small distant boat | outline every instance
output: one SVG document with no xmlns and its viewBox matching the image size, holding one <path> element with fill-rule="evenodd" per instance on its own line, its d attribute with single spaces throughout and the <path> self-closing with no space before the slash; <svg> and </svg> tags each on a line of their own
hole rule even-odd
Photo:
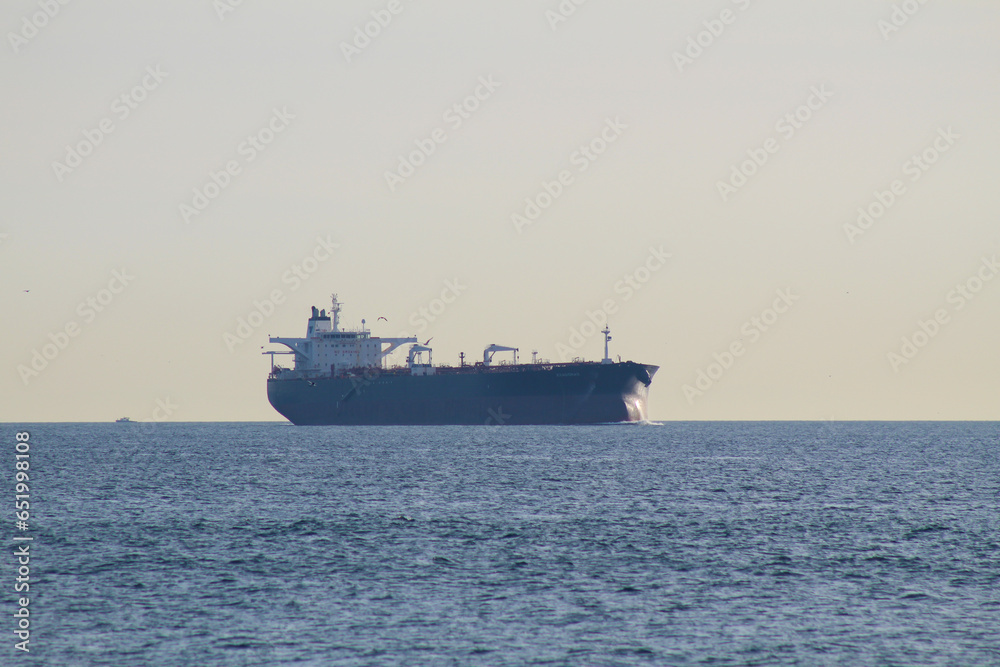
<svg viewBox="0 0 1000 667">
<path fill-rule="evenodd" d="M 127 423 L 133 421 L 128 417 L 121 417 L 123 418 L 116 419 L 116 423 Z"/>
</svg>

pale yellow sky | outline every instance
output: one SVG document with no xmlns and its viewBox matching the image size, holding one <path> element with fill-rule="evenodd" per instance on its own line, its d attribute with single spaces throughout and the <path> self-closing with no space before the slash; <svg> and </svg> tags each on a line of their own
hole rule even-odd
<svg viewBox="0 0 1000 667">
<path fill-rule="evenodd" d="M 436 363 L 453 363 L 496 342 L 556 360 L 568 352 L 599 360 L 602 337 L 574 335 L 610 305 L 613 355 L 662 366 L 649 393 L 653 419 L 998 419 L 999 250 L 1000 4 L 982 1 L 804 3 L 787 0 L 648 3 L 603 1 L 413 2 L 211 2 L 14 2 L 0 8 L 0 76 L 6 96 L 0 115 L 0 313 L 0 421 L 205 420 L 280 420 L 265 399 L 267 336 L 303 336 L 310 306 L 327 307 L 330 292 L 340 293 L 346 326 L 366 318 L 376 334 L 432 337 Z M 257 308 L 267 317 L 236 344 L 238 323 Z M 442 310 L 434 301 L 450 288 L 457 296 Z"/>
</svg>

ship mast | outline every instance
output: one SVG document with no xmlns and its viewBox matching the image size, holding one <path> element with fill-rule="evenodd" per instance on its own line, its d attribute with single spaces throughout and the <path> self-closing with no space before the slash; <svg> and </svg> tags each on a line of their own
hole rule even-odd
<svg viewBox="0 0 1000 667">
<path fill-rule="evenodd" d="M 613 363 L 609 356 L 609 342 L 611 339 L 609 327 L 606 323 L 605 329 L 600 333 L 603 333 L 605 338 L 604 345 L 604 357 L 601 363 L 604 364 L 608 364 Z"/>
<path fill-rule="evenodd" d="M 330 311 L 332 318 L 332 331 L 336 332 L 339 331 L 339 314 L 342 304 L 339 302 L 337 294 L 333 293 L 331 296 L 332 303 Z"/>
</svg>

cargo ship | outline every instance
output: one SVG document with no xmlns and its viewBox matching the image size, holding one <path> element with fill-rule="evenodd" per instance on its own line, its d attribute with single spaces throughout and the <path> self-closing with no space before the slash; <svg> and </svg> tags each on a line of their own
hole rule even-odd
<svg viewBox="0 0 1000 667">
<path fill-rule="evenodd" d="M 276 411 L 296 425 L 444 425 L 585 424 L 642 421 L 647 419 L 647 392 L 658 366 L 627 361 L 612 361 L 607 354 L 611 331 L 605 325 L 603 360 L 554 363 L 533 356 L 532 363 L 518 363 L 518 348 L 493 344 L 484 349 L 482 360 L 467 364 L 463 352 L 458 366 L 433 366 L 430 339 L 421 345 L 415 337 L 382 338 L 373 336 L 364 324 L 353 331 L 340 328 L 341 304 L 334 293 L 330 312 L 313 307 L 304 338 L 270 337 L 268 342 L 285 346 L 288 350 L 263 352 L 271 357 L 271 368 L 267 381 L 267 398 Z M 388 366 L 388 355 L 408 344 L 406 365 Z M 275 355 L 291 355 L 293 363 L 291 369 L 275 363 Z M 496 353 L 512 353 L 512 360 L 494 360 Z"/>
</svg>

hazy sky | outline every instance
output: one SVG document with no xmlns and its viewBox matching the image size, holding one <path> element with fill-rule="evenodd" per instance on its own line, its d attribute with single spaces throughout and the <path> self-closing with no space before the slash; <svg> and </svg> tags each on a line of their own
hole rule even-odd
<svg viewBox="0 0 1000 667">
<path fill-rule="evenodd" d="M 280 420 L 266 401 L 267 336 L 303 336 L 310 306 L 328 307 L 330 292 L 340 293 L 346 326 L 365 318 L 375 335 L 433 337 L 435 363 L 457 363 L 459 351 L 478 358 L 489 343 L 520 347 L 521 356 L 601 358 L 603 338 L 584 323 L 611 309 L 612 355 L 661 366 L 649 393 L 653 419 L 997 419 L 1000 375 L 1000 187 L 1000 4 L 993 0 L 874 1 L 726 0 L 687 2 L 378 0 L 361 2 L 193 0 L 162 2 L 9 0 L 2 6 L 0 232 L 2 359 L 0 421 L 201 420 Z"/>
</svg>

